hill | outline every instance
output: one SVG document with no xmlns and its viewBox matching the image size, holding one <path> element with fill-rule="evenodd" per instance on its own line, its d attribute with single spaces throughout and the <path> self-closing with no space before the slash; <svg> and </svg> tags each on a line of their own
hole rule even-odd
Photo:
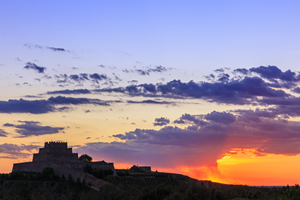
<svg viewBox="0 0 300 200">
<path fill-rule="evenodd" d="M 34 199 L 62 200 L 67 199 L 81 200 L 90 199 L 90 200 L 103 199 L 107 200 L 114 199 L 125 199 L 132 200 L 136 199 L 145 200 L 178 200 L 182 199 L 187 200 L 199 199 L 208 200 L 223 200 L 272 199 L 299 199 L 300 195 L 300 190 L 299 186 L 277 188 L 259 187 L 252 187 L 240 185 L 228 185 L 210 182 L 210 185 L 204 185 L 202 181 L 198 181 L 182 175 L 165 173 L 131 174 L 128 176 L 124 174 L 117 176 L 108 175 L 101 179 L 99 179 L 88 173 L 85 181 L 81 182 L 78 180 L 74 181 L 72 177 L 61 177 L 55 176 L 49 168 L 41 173 L 13 173 L 0 175 L 0 199 L 6 200 L 15 199 Z M 99 186 L 97 189 L 94 185 Z"/>
</svg>

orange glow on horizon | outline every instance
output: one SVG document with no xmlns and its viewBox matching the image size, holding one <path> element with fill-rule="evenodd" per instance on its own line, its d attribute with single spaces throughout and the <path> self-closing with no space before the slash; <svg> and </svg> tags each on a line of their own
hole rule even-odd
<svg viewBox="0 0 300 200">
<path fill-rule="evenodd" d="M 260 186 L 266 185 L 275 186 L 281 186 L 289 184 L 290 185 L 298 184 L 300 179 L 300 175 L 298 172 L 298 167 L 300 163 L 300 155 L 295 156 L 291 156 L 270 154 L 262 154 L 257 152 L 256 149 L 233 149 L 228 153 L 224 154 L 222 158 L 217 161 L 218 165 L 218 169 L 222 175 L 222 183 L 242 184 Z"/>
<path fill-rule="evenodd" d="M 209 166 L 193 167 L 183 166 L 178 168 L 178 172 L 199 180 L 210 180 L 213 182 L 217 182 L 227 184 L 247 185 L 254 186 L 277 186 L 294 185 L 300 183 L 300 175 L 299 171 L 300 159 L 300 155 L 293 156 L 269 154 L 265 154 L 258 153 L 256 149 L 232 149 L 227 153 L 223 154 L 221 158 L 217 160 L 216 166 Z"/>
</svg>

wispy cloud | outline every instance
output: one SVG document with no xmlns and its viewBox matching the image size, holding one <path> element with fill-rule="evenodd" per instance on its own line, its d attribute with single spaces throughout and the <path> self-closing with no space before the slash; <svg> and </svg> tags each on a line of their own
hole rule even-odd
<svg viewBox="0 0 300 200">
<path fill-rule="evenodd" d="M 5 130 L 1 129 L 0 130 L 0 137 L 7 137 L 8 134 Z"/>
<path fill-rule="evenodd" d="M 7 158 L 14 159 L 21 158 L 25 158 L 31 155 L 32 155 L 31 151 L 36 150 L 40 147 L 36 145 L 26 145 L 22 144 L 22 145 L 13 144 L 3 143 L 5 144 L 0 144 L 0 153 L 7 155 L 8 156 L 3 156 L 0 158 Z"/>
<path fill-rule="evenodd" d="M 26 47 L 32 49 L 42 49 L 40 50 L 45 49 L 50 50 L 56 52 L 70 52 L 70 51 L 60 47 L 43 46 L 40 45 L 26 43 L 26 44 L 23 45 Z"/>
<path fill-rule="evenodd" d="M 21 124 L 15 124 L 7 123 L 2 125 L 5 127 L 12 127 L 16 128 L 15 130 L 19 135 L 16 137 L 22 137 L 37 136 L 51 134 L 55 134 L 65 129 L 62 127 L 56 127 L 46 126 L 42 126 L 40 122 L 36 121 L 17 121 Z"/>
<path fill-rule="evenodd" d="M 143 76 L 148 75 L 150 75 L 152 73 L 160 73 L 165 72 L 169 70 L 171 70 L 159 65 L 160 66 L 152 67 L 148 67 L 144 69 L 137 69 L 129 70 L 127 69 L 123 70 L 123 72 L 128 73 L 136 73 Z"/>
<path fill-rule="evenodd" d="M 47 69 L 45 67 L 41 67 L 36 65 L 36 64 L 29 62 L 27 62 L 24 68 L 25 69 L 31 69 L 37 71 L 39 73 L 45 73 L 43 72 Z"/>
<path fill-rule="evenodd" d="M 106 81 L 110 82 L 110 79 L 104 74 L 92 73 L 94 74 L 81 73 L 79 74 L 70 74 L 72 75 L 63 74 L 55 75 L 55 79 L 57 80 L 57 83 L 75 83 L 79 84 L 87 81 L 90 81 L 95 84 L 99 84 L 101 80 L 102 81 Z"/>
</svg>

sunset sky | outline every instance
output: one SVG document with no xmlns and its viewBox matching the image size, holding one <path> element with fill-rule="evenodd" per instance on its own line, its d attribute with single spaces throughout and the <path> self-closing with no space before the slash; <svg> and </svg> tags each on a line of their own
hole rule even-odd
<svg viewBox="0 0 300 200">
<path fill-rule="evenodd" d="M 154 170 L 184 174 L 194 178 L 232 184 L 263 185 L 288 185 L 300 184 L 300 12 L 300 1 L 259 0 L 247 1 L 175 1 L 133 1 L 76 1 L 0 0 L 0 173 L 10 173 L 14 163 L 31 161 L 34 153 L 48 141 L 64 141 L 80 155 L 86 153 L 95 159 L 115 163 L 115 168 L 127 168 L 133 165 L 150 166 Z"/>
</svg>

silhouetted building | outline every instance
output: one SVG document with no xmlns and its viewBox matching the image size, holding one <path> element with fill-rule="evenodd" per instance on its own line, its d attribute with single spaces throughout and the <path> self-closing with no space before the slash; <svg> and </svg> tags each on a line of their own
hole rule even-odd
<svg viewBox="0 0 300 200">
<path fill-rule="evenodd" d="M 81 181 L 85 179 L 85 175 L 83 169 L 87 164 L 91 165 L 93 169 L 94 168 L 106 170 L 111 169 L 116 175 L 115 169 L 113 163 L 106 163 L 105 161 L 84 163 L 86 162 L 78 160 L 78 154 L 72 152 L 72 148 L 68 148 L 66 142 L 45 142 L 44 148 L 40 148 L 38 153 L 33 155 L 33 162 L 18 163 L 14 164 L 13 167 L 12 172 L 41 172 L 45 167 L 49 166 L 53 168 L 56 175 L 60 176 L 64 175 L 67 178 L 69 174 L 76 180 L 78 177 Z"/>
<path fill-rule="evenodd" d="M 33 162 L 40 162 L 47 161 L 63 163 L 65 162 L 69 162 L 73 160 L 78 160 L 78 153 L 72 153 L 72 148 L 68 148 L 66 142 L 46 142 L 44 148 L 39 148 L 39 153 L 33 155 Z"/>
</svg>

